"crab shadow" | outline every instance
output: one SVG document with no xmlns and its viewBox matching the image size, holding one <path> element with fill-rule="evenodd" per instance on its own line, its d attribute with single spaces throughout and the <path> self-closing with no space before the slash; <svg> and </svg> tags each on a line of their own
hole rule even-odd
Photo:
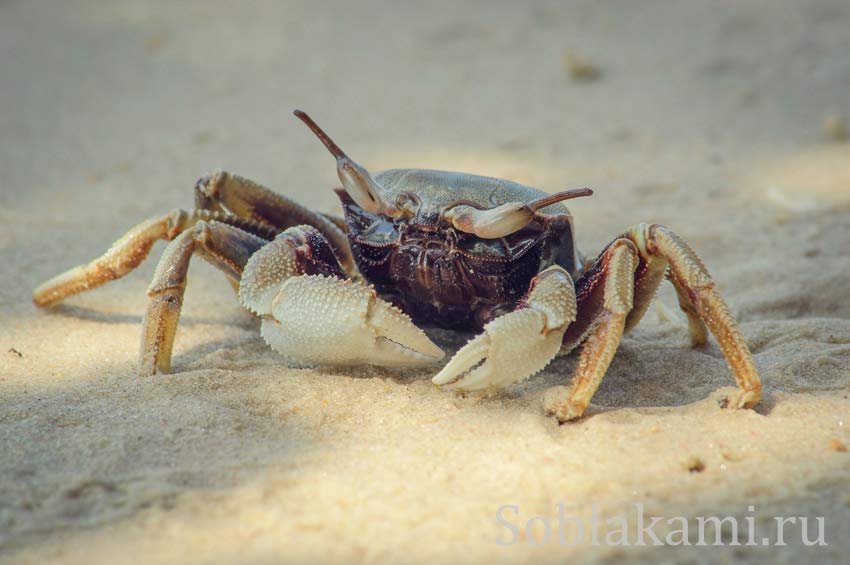
<svg viewBox="0 0 850 565">
<path fill-rule="evenodd" d="M 60 530 L 76 531 L 118 523 L 148 509 L 159 513 L 171 511 L 186 493 L 217 493 L 249 484 L 272 471 L 284 476 L 292 462 L 309 456 L 315 443 L 307 426 L 296 420 L 283 420 L 273 403 L 281 396 L 272 383 L 253 374 L 243 378 L 250 386 L 223 371 L 194 371 L 186 367 L 173 374 L 144 379 L 128 373 L 126 363 L 103 366 L 98 379 L 68 379 L 51 388 L 8 388 L 0 391 L 0 416 L 8 436 L 31 439 L 0 445 L 0 473 L 19 484 L 18 489 L 0 492 L 0 508 L 24 508 L 0 533 L 0 554 L 12 547 L 42 542 L 45 531 Z M 10 418 L 10 414 L 27 413 L 27 418 Z"/>
<path fill-rule="evenodd" d="M 477 335 L 474 331 L 458 331 L 435 327 L 425 327 L 424 330 L 430 339 L 445 352 L 444 358 L 434 364 L 415 367 L 384 367 L 375 365 L 342 367 L 311 367 L 323 374 L 334 374 L 354 378 L 379 378 L 386 379 L 401 385 L 408 385 L 418 381 L 430 381 L 455 354 L 463 346 Z M 298 368 L 303 366 L 291 363 L 291 367 Z"/>
<path fill-rule="evenodd" d="M 585 417 L 622 408 L 662 408 L 682 406 L 705 400 L 722 388 L 734 392 L 735 383 L 732 373 L 718 347 L 712 343 L 699 347 L 690 347 L 685 343 L 673 345 L 648 338 L 639 332 L 636 338 L 625 337 L 595 395 Z M 303 365 L 283 357 L 269 348 L 258 332 L 250 337 L 241 336 L 197 345 L 175 357 L 174 367 L 177 372 L 211 369 L 235 371 L 263 366 L 310 370 L 323 375 L 334 375 L 354 379 L 380 378 L 404 386 L 423 381 L 430 381 L 456 352 L 476 335 L 472 332 L 460 332 L 430 327 L 427 332 L 430 338 L 445 351 L 446 357 L 438 363 L 422 367 L 400 368 L 373 366 L 327 367 Z M 459 393 L 446 390 L 444 394 L 455 394 L 462 398 L 476 398 L 484 406 L 500 409 L 506 400 L 527 404 L 539 411 L 539 400 L 545 392 L 553 387 L 570 385 L 578 363 L 577 351 L 556 358 L 540 373 L 504 389 L 478 393 Z M 756 411 L 767 416 L 777 403 L 771 390 L 766 389 Z M 720 395 L 717 403 L 723 405 L 725 397 Z"/>
<path fill-rule="evenodd" d="M 237 371 L 255 368 L 259 366 L 309 371 L 326 376 L 341 376 L 353 379 L 381 378 L 402 385 L 408 385 L 418 381 L 429 381 L 457 351 L 476 334 L 469 332 L 457 332 L 440 329 L 428 329 L 427 333 L 446 353 L 445 358 L 436 364 L 414 367 L 386 367 L 374 365 L 326 366 L 302 363 L 282 355 L 273 350 L 260 335 L 258 322 L 247 320 L 244 324 L 228 323 L 247 331 L 243 335 L 198 344 L 173 355 L 173 372 L 197 371 L 207 369 Z M 220 319 L 208 323 L 221 324 Z M 195 320 L 199 324 L 208 322 L 201 320 Z"/>
<path fill-rule="evenodd" d="M 737 389 L 734 377 L 720 349 L 713 343 L 698 347 L 690 347 L 687 343 L 675 344 L 653 339 L 638 331 L 634 337 L 625 336 L 583 418 L 624 408 L 660 408 L 681 407 L 715 397 L 720 407 L 725 407 Z M 543 396 L 550 388 L 570 385 L 578 364 L 578 351 L 554 359 L 543 371 L 528 379 L 485 397 L 483 405 L 497 405 L 501 399 L 531 402 L 538 410 Z M 756 406 L 756 412 L 768 416 L 776 404 L 772 390 L 765 388 L 761 402 Z M 770 383 L 771 370 L 761 373 Z"/>
</svg>

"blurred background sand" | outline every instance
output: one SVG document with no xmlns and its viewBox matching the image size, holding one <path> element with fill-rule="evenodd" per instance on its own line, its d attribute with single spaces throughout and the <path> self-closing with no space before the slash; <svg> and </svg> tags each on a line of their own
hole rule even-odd
<svg viewBox="0 0 850 565">
<path fill-rule="evenodd" d="M 0 444 L 0 561 L 33 562 L 512 561 L 710 559 L 845 561 L 850 547 L 850 290 L 850 143 L 850 5 L 846 1 L 634 2 L 332 2 L 158 2 L 36 2 L 0 1 Z M 765 383 L 765 398 L 755 411 L 727 411 L 718 406 L 734 381 L 715 342 L 693 350 L 670 288 L 658 298 L 675 317 L 654 309 L 624 342 L 585 419 L 560 427 L 540 411 L 542 392 L 569 379 L 575 358 L 558 359 L 539 376 L 494 398 L 457 397 L 430 385 L 431 371 L 290 369 L 265 344 L 221 275 L 200 260 L 193 264 L 171 375 L 141 380 L 134 373 L 146 288 L 157 260 L 150 260 L 131 276 L 44 313 L 30 305 L 30 290 L 49 276 L 99 254 L 128 227 L 151 215 L 192 204 L 193 181 L 218 167 L 239 172 L 324 212 L 337 212 L 333 162 L 290 111 L 307 109 L 353 157 L 373 170 L 408 166 L 458 170 L 502 177 L 550 190 L 592 186 L 597 196 L 572 203 L 581 245 L 591 255 L 632 223 L 654 220 L 675 229 L 702 255 L 741 324 Z M 775 516 L 825 516 L 827 547 L 803 548 L 798 526 L 786 528 L 787 547 L 629 548 L 494 543 L 508 533 L 495 519 L 500 505 L 517 504 L 519 529 L 534 515 L 556 516 L 556 504 L 588 520 L 593 507 L 606 518 L 643 504 L 647 516 L 752 516 L 768 536 Z M 437 333 L 435 339 L 454 349 L 468 337 Z"/>
</svg>

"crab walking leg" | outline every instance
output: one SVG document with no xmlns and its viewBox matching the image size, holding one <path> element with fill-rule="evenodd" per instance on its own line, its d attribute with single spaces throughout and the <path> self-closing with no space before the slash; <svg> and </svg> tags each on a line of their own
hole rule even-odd
<svg viewBox="0 0 850 565">
<path fill-rule="evenodd" d="M 762 385 L 750 351 L 727 306 L 715 289 L 715 284 L 699 257 L 677 234 L 662 226 L 641 224 L 629 230 L 629 235 L 635 240 L 642 255 L 665 260 L 669 265 L 668 278 L 676 289 L 680 305 L 688 316 L 691 335 L 695 344 L 705 343 L 706 325 L 715 337 L 726 359 L 732 370 L 741 393 L 733 405 L 739 408 L 752 408 L 761 399 Z"/>
<path fill-rule="evenodd" d="M 119 239 L 101 256 L 87 264 L 78 266 L 56 276 L 37 287 L 33 293 L 33 302 L 40 307 L 48 307 L 68 297 L 102 285 L 107 282 L 121 277 L 133 270 L 146 258 L 154 243 L 164 239 L 171 240 L 184 230 L 191 220 L 189 214 L 182 210 L 176 210 L 161 217 L 151 218 L 135 226 Z"/>
<path fill-rule="evenodd" d="M 588 286 L 579 285 L 579 293 L 581 318 L 583 322 L 593 320 L 583 345 L 571 388 L 565 398 L 554 398 L 549 394 L 545 400 L 547 413 L 555 415 L 561 423 L 578 417 L 583 413 L 597 389 L 617 349 L 624 331 L 627 317 L 633 306 L 635 271 L 638 266 L 638 253 L 634 244 L 629 239 L 618 239 L 609 246 L 589 272 L 586 281 L 592 281 Z M 570 328 L 570 334 L 580 330 Z"/>
<path fill-rule="evenodd" d="M 573 385 L 566 398 L 547 398 L 547 409 L 563 422 L 581 415 L 604 375 L 622 333 L 635 325 L 643 314 L 665 275 L 675 287 L 681 308 L 688 316 L 692 340 L 695 345 L 705 344 L 708 329 L 714 334 L 742 392 L 732 404 L 739 408 L 750 408 L 760 401 L 762 386 L 750 352 L 726 305 L 715 289 L 715 285 L 702 262 L 684 241 L 667 228 L 658 225 L 640 224 L 633 227 L 606 249 L 597 261 L 578 281 L 579 320 L 565 333 L 564 350 L 570 350 L 585 340 Z M 609 314 L 608 293 L 611 280 L 623 278 L 612 274 L 612 248 L 629 243 L 637 261 L 633 276 L 633 306 L 622 321 L 619 313 Z M 625 283 L 617 282 L 613 289 L 625 295 Z"/>
<path fill-rule="evenodd" d="M 275 227 L 281 231 L 288 228 L 306 224 L 318 230 L 330 244 L 345 271 L 351 275 L 357 272 L 345 232 L 344 223 L 341 219 L 312 211 L 302 205 L 255 182 L 235 174 L 224 171 L 218 171 L 199 180 L 195 187 L 195 201 L 198 208 L 213 210 L 225 210 L 237 216 Z"/>
<path fill-rule="evenodd" d="M 317 229 L 306 225 L 288 229 L 252 257 L 246 266 L 240 282 L 240 298 L 244 306 L 262 318 L 261 334 L 273 349 L 289 358 L 302 363 L 320 365 L 348 365 L 371 364 L 386 366 L 417 366 L 439 361 L 444 354 L 408 316 L 376 295 L 374 289 L 360 282 L 348 279 L 338 263 L 329 243 Z"/>
<path fill-rule="evenodd" d="M 452 389 L 468 391 L 502 387 L 526 378 L 543 369 L 560 350 L 564 333 L 576 316 L 576 302 L 574 286 L 571 278 L 565 270 L 557 266 L 551 266 L 533 279 L 526 297 L 517 309 L 493 320 L 484 327 L 484 332 L 465 345 L 433 379 L 434 383 Z"/>
<path fill-rule="evenodd" d="M 172 240 L 184 231 L 200 221 L 216 220 L 233 225 L 267 239 L 272 239 L 278 231 L 250 220 L 237 218 L 222 212 L 202 210 L 188 211 L 178 209 L 159 217 L 151 218 L 135 226 L 113 244 L 103 255 L 84 265 L 78 266 L 56 276 L 37 287 L 33 293 L 33 302 L 40 307 L 49 307 L 68 297 L 100 286 L 108 282 L 124 276 L 140 265 L 148 255 L 154 244 L 160 240 Z"/>
<path fill-rule="evenodd" d="M 224 223 L 200 221 L 190 230 L 184 231 L 168 245 L 159 262 L 148 292 L 149 301 L 144 320 L 141 344 L 139 374 L 143 376 L 169 372 L 174 341 L 186 285 L 186 277 L 191 258 L 196 252 L 220 269 L 232 280 L 238 280 L 249 257 L 269 242 L 264 239 Z"/>
</svg>

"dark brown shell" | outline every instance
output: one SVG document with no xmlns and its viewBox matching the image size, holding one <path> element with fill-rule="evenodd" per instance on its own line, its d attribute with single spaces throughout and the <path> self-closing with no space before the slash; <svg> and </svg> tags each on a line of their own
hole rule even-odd
<svg viewBox="0 0 850 565">
<path fill-rule="evenodd" d="M 512 182 L 467 174 L 420 170 L 392 170 L 375 176 L 386 202 L 394 203 L 404 198 L 412 217 L 396 219 L 369 213 L 360 208 L 342 189 L 337 191 L 343 205 L 353 256 L 362 274 L 376 289 L 381 296 L 393 302 L 419 323 L 443 327 L 478 329 L 498 315 L 513 309 L 526 292 L 531 279 L 544 268 L 558 263 L 573 275 L 578 267 L 574 243 L 571 217 L 565 207 L 559 204 L 547 207 L 525 228 L 504 238 L 488 240 L 456 230 L 442 216 L 444 211 L 461 202 L 482 208 L 491 208 L 509 202 L 526 201 L 546 195 L 541 191 Z"/>
</svg>

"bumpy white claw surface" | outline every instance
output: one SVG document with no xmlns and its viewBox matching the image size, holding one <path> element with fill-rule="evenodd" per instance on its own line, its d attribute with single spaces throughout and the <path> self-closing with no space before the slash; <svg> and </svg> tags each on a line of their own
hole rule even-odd
<svg viewBox="0 0 850 565">
<path fill-rule="evenodd" d="M 256 314 L 261 316 L 270 314 L 272 310 L 272 303 L 279 291 L 283 282 L 300 274 L 294 252 L 291 243 L 280 237 L 266 245 L 251 256 L 244 269 L 240 284 L 239 295 L 243 305 Z"/>
<path fill-rule="evenodd" d="M 538 276 L 526 307 L 496 318 L 484 327 L 484 332 L 466 344 L 431 381 L 454 390 L 469 391 L 503 387 L 529 377 L 543 369 L 555 356 L 561 348 L 563 336 L 568 326 L 576 317 L 576 304 L 573 284 L 568 274 L 558 267 L 551 267 Z"/>
<path fill-rule="evenodd" d="M 555 356 L 559 350 L 566 327 L 543 334 L 546 317 L 542 312 L 529 308 L 503 315 L 486 325 L 483 333 L 466 344 L 431 381 L 454 390 L 471 391 L 503 387 L 529 377 L 543 369 Z"/>
<path fill-rule="evenodd" d="M 319 276 L 297 276 L 284 281 L 270 303 L 271 316 L 263 318 L 261 332 L 265 340 L 274 350 L 302 363 L 324 365 L 345 365 L 372 364 L 384 366 L 413 366 L 433 363 L 443 358 L 444 354 L 404 313 L 378 297 L 372 289 L 358 282 Z"/>
</svg>

